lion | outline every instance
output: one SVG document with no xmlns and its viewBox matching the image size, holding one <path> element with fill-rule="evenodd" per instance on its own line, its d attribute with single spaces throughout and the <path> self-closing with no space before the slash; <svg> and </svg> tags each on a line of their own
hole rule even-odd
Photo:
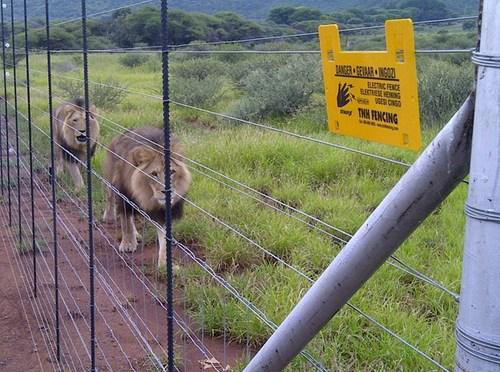
<svg viewBox="0 0 500 372">
<path fill-rule="evenodd" d="M 91 157 L 95 154 L 96 145 L 99 135 L 99 124 L 96 118 L 97 111 L 95 105 L 90 105 L 89 110 L 89 115 L 90 135 L 86 134 L 85 106 L 85 102 L 83 98 L 78 97 L 68 102 L 66 102 L 57 107 L 54 113 L 53 127 L 54 139 L 58 146 L 55 146 L 55 156 L 56 174 L 60 174 L 65 166 L 72 179 L 77 190 L 83 188 L 83 180 L 80 171 L 79 164 L 79 160 L 85 163 L 86 159 L 87 145 L 87 139 L 90 138 Z"/>
<path fill-rule="evenodd" d="M 119 217 L 122 235 L 119 248 L 120 252 L 134 252 L 137 248 L 137 240 L 139 236 L 134 223 L 134 207 L 130 202 L 134 204 L 161 226 L 165 225 L 166 197 L 164 188 L 165 166 L 163 149 L 164 139 L 164 131 L 158 128 L 149 127 L 129 130 L 113 139 L 108 149 L 104 163 L 104 176 L 111 185 L 107 190 L 107 200 L 103 218 L 108 223 Z M 178 140 L 173 137 L 171 147 L 171 179 L 172 187 L 171 202 L 173 219 L 182 218 L 184 199 L 192 180 L 191 174 L 179 155 L 181 148 Z M 163 229 L 157 228 L 157 235 L 159 244 L 158 267 L 165 265 L 166 259 L 166 238 Z"/>
</svg>

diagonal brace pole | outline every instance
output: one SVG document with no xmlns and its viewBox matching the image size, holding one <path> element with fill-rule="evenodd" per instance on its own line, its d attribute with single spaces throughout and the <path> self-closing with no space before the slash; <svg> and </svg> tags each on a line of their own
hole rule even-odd
<svg viewBox="0 0 500 372">
<path fill-rule="evenodd" d="M 281 371 L 291 361 L 389 257 L 453 190 L 468 173 L 470 160 L 474 109 L 474 97 L 472 94 L 453 117 L 390 192 L 296 306 L 244 370 L 245 372 L 262 371 Z"/>
</svg>

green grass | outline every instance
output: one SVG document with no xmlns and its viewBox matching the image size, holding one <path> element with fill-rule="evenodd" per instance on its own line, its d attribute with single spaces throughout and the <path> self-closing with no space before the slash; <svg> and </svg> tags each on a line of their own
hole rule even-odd
<svg viewBox="0 0 500 372">
<path fill-rule="evenodd" d="M 212 116 L 172 105 L 171 118 L 174 132 L 182 139 L 188 157 L 348 232 L 354 232 L 405 172 L 403 167 L 353 153 L 218 119 Z M 184 218 L 174 225 L 176 238 L 190 246 L 222 276 L 278 325 L 310 286 L 308 282 L 194 207 L 187 205 Z M 388 265 L 384 265 L 352 299 L 352 303 L 448 367 L 453 364 L 455 343 L 453 333 L 458 304 L 442 292 Z M 194 182 L 188 196 L 192 201 L 271 252 L 315 279 L 342 248 L 329 237 L 195 172 L 193 167 Z M 330 369 L 374 371 L 389 370 L 433 370 L 434 366 L 349 308 L 344 308 L 309 345 L 308 350 Z M 462 184 L 414 233 L 397 252 L 398 257 L 454 290 L 459 291 L 464 220 L 462 210 L 467 188 Z M 269 329 L 196 265 L 183 265 L 176 269 L 176 283 L 185 289 L 188 312 L 199 322 L 203 321 L 206 332 L 219 337 L 226 328 L 232 341 L 259 347 L 271 333 Z M 331 134 L 326 131 L 323 95 L 316 91 L 308 104 L 292 116 L 263 120 L 268 124 L 330 142 L 410 163 L 416 159 L 417 153 Z M 118 56 L 90 55 L 90 80 L 113 78 L 132 91 L 159 96 L 161 87 L 157 56 L 152 56 L 149 62 L 132 68 L 121 66 Z M 100 109 L 101 115 L 125 127 L 162 126 L 162 101 L 135 94 L 129 94 L 114 108 Z M 31 58 L 32 71 L 33 121 L 44 130 L 48 130 L 46 65 L 44 55 Z M 231 79 L 233 66 L 225 62 L 228 68 L 220 70 L 220 64 L 212 61 L 216 75 L 225 81 L 211 110 L 223 112 L 242 95 L 237 82 Z M 34 129 L 36 155 L 49 160 L 48 140 Z M 101 120 L 101 142 L 107 145 L 120 129 L 110 122 Z M 104 190 L 101 183 L 94 179 L 95 214 L 100 218 L 103 210 Z M 66 77 L 81 78 L 81 71 L 77 68 L 53 75 L 55 82 Z M 105 150 L 99 147 L 92 163 L 101 175 Z M 305 371 L 312 369 L 297 357 L 290 370 Z M 424 142 L 429 143 L 442 121 L 424 132 Z M 185 57 L 174 55 L 172 70 L 180 69 Z M 54 63 L 72 62 L 71 56 L 54 55 Z M 54 107 L 68 97 L 55 89 Z M 237 60 L 238 66 L 251 68 L 251 62 Z M 70 189 L 71 182 L 64 176 L 60 181 Z M 249 60 L 262 64 L 261 57 L 257 56 Z M 154 242 L 154 234 L 149 232 L 145 238 Z M 25 102 L 20 99 L 21 111 L 26 112 Z M 26 136 L 26 124 L 22 122 L 22 135 Z M 24 78 L 23 69 L 19 69 L 20 81 Z"/>
</svg>

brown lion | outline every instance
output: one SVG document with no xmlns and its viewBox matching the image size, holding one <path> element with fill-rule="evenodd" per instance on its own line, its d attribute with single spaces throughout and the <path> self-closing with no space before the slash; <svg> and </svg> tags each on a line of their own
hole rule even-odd
<svg viewBox="0 0 500 372">
<path fill-rule="evenodd" d="M 119 248 L 120 252 L 132 252 L 136 250 L 138 234 L 134 221 L 134 207 L 125 198 L 129 200 L 144 211 L 150 218 L 162 226 L 165 224 L 165 192 L 163 183 L 165 176 L 165 166 L 163 150 L 164 136 L 163 130 L 156 128 L 142 128 L 127 131 L 114 139 L 108 149 L 104 164 L 104 171 L 105 177 L 115 190 L 109 187 L 107 191 L 107 203 L 103 218 L 107 222 L 113 221 L 117 216 L 120 220 L 122 236 Z M 174 137 L 171 146 L 171 172 L 172 192 L 171 201 L 173 218 L 182 218 L 184 198 L 192 181 L 191 174 L 179 156 L 181 150 L 179 142 Z M 158 267 L 164 265 L 166 261 L 166 243 L 165 234 L 161 229 L 157 229 L 157 234 L 159 245 Z M 121 195 L 116 194 L 117 190 Z"/>
<path fill-rule="evenodd" d="M 90 134 L 88 137 L 86 132 L 85 109 L 85 103 L 83 99 L 78 97 L 69 102 L 66 102 L 57 107 L 54 113 L 53 127 L 54 137 L 56 143 L 55 150 L 56 174 L 62 173 L 64 166 L 71 176 L 77 190 L 83 186 L 83 181 L 79 167 L 79 160 L 85 163 L 86 159 L 87 145 L 87 138 L 90 138 L 91 157 L 93 156 L 96 146 L 96 142 L 99 136 L 99 124 L 96 118 L 96 107 L 90 104 L 89 111 Z"/>
</svg>

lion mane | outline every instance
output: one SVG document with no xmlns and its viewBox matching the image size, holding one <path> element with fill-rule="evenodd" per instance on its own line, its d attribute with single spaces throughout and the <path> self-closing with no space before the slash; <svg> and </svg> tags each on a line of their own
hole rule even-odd
<svg viewBox="0 0 500 372">
<path fill-rule="evenodd" d="M 129 252 L 136 250 L 138 235 L 133 218 L 134 214 L 134 208 L 131 202 L 140 208 L 153 220 L 163 226 L 166 212 L 164 187 L 165 167 L 163 148 L 164 142 L 164 131 L 158 128 L 149 127 L 129 130 L 115 138 L 109 146 L 104 163 L 104 176 L 113 188 L 108 187 L 106 209 L 103 217 L 105 221 L 112 222 L 116 217 L 120 220 L 122 232 L 122 240 L 120 244 L 120 251 Z M 184 199 L 192 180 L 191 174 L 182 160 L 182 151 L 179 141 L 173 136 L 171 143 L 171 169 L 172 197 L 171 202 L 173 219 L 182 218 Z M 165 256 L 165 242 L 164 233 L 158 228 L 158 237 L 160 249 L 158 262 L 160 266 L 164 264 Z M 116 195 L 115 190 L 124 196 Z"/>
<path fill-rule="evenodd" d="M 62 104 L 55 109 L 53 119 L 53 124 L 54 140 L 59 145 L 55 147 L 56 173 L 59 174 L 65 167 L 72 178 L 77 190 L 83 186 L 83 180 L 80 173 L 79 165 L 80 161 L 85 163 L 87 148 L 87 139 L 90 138 L 91 157 L 95 154 L 96 145 L 99 135 L 100 128 L 96 116 L 96 107 L 90 104 L 89 111 L 89 122 L 90 132 L 88 136 L 86 132 L 85 111 L 85 100 L 79 96 L 70 101 Z"/>
</svg>

